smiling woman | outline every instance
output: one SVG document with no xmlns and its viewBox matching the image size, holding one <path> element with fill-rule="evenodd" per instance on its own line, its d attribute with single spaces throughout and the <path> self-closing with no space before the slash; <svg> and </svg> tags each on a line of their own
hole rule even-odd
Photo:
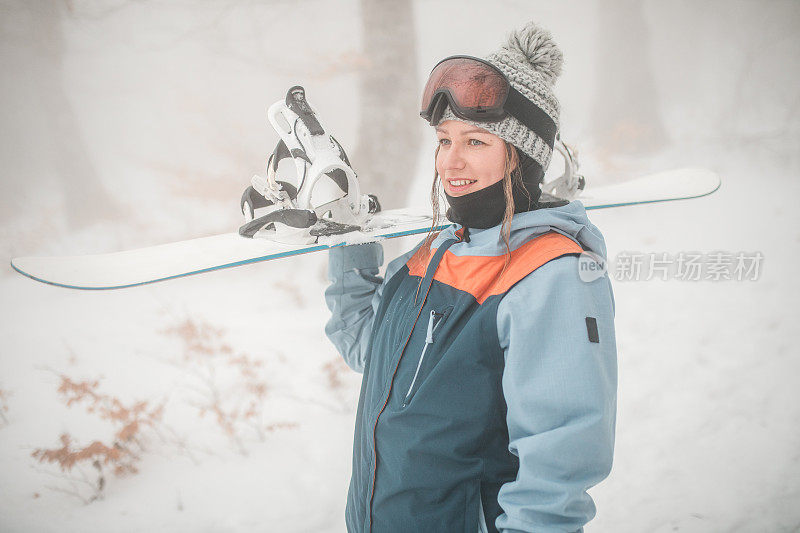
<svg viewBox="0 0 800 533">
<path fill-rule="evenodd" d="M 585 250 L 606 258 L 603 235 L 588 219 L 581 202 L 540 203 L 542 177 L 551 157 L 558 125 L 559 105 L 551 89 L 561 70 L 562 55 L 547 31 L 532 23 L 512 34 L 500 50 L 484 59 L 453 55 L 435 66 L 423 92 L 421 116 L 436 128 L 437 142 L 431 200 L 436 220 L 439 188 L 443 187 L 452 223 L 388 265 L 384 278 L 377 276 L 383 253 L 380 243 L 338 247 L 329 251 L 329 276 L 332 283 L 324 295 L 333 315 L 325 330 L 349 366 L 363 375 L 355 432 L 352 474 L 346 509 L 347 529 L 352 532 L 487 531 L 579 531 L 596 514 L 586 490 L 608 476 L 612 464 L 616 403 L 616 354 L 613 295 L 607 273 L 587 283 L 579 278 L 578 257 Z"/>
</svg>

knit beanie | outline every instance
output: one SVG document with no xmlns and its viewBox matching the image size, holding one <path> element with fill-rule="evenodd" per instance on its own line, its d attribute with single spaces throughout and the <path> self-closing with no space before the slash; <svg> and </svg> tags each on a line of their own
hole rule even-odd
<svg viewBox="0 0 800 533">
<path fill-rule="evenodd" d="M 503 72 L 513 87 L 547 114 L 553 120 L 558 130 L 560 106 L 552 90 L 554 84 L 562 69 L 563 55 L 553 40 L 550 32 L 530 21 L 525 27 L 510 34 L 507 40 L 499 49 L 484 59 Z M 529 129 L 509 114 L 500 122 L 477 122 L 466 120 L 456 116 L 448 104 L 438 124 L 448 120 L 458 120 L 489 131 L 518 148 L 522 152 L 528 155 L 541 166 L 542 174 L 547 168 L 551 158 L 553 146 L 544 141 L 536 132 Z"/>
</svg>

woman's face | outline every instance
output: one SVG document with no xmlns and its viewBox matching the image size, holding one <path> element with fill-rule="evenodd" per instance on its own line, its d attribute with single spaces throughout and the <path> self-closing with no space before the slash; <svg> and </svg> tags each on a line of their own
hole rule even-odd
<svg viewBox="0 0 800 533">
<path fill-rule="evenodd" d="M 437 125 L 436 131 L 439 142 L 439 149 L 436 159 L 436 169 L 441 179 L 447 194 L 456 197 L 474 192 L 494 184 L 503 179 L 506 160 L 506 150 L 504 140 L 485 130 L 460 121 L 449 120 Z"/>
</svg>

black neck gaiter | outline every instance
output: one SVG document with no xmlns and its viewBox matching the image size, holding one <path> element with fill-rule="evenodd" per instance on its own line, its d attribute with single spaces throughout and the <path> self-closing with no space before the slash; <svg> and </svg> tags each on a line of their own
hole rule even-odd
<svg viewBox="0 0 800 533">
<path fill-rule="evenodd" d="M 505 213 L 506 204 L 502 180 L 494 184 L 474 192 L 461 196 L 453 197 L 444 192 L 450 206 L 446 215 L 449 220 L 469 228 L 486 229 L 500 224 Z M 517 149 L 520 161 L 520 169 L 522 173 L 523 188 L 516 184 L 512 188 L 512 195 L 514 202 L 514 213 L 529 211 L 538 209 L 538 202 L 541 191 L 539 187 L 543 174 L 541 166 L 526 154 Z"/>
</svg>

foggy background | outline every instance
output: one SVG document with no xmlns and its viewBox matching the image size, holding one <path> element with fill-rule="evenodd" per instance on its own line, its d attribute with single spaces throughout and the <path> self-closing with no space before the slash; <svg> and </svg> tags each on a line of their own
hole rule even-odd
<svg viewBox="0 0 800 533">
<path fill-rule="evenodd" d="M 621 405 L 614 472 L 593 492 L 599 512 L 586 531 L 797 531 L 800 526 L 800 410 L 797 406 L 798 352 L 791 330 L 797 322 L 798 198 L 800 162 L 800 1 L 698 1 L 360 1 L 2 0 L 0 6 L 0 248 L 3 252 L 0 367 L 0 529 L 9 531 L 101 530 L 225 530 L 341 531 L 359 378 L 344 371 L 323 335 L 325 254 L 246 267 L 125 291 L 90 294 L 36 284 L 11 271 L 10 257 L 107 252 L 233 231 L 240 225 L 239 198 L 254 173 L 260 173 L 279 138 L 266 121 L 266 108 L 294 85 L 304 85 L 311 105 L 347 152 L 365 192 L 376 192 L 385 208 L 427 204 L 436 137 L 417 112 L 426 75 L 438 60 L 453 53 L 483 56 L 497 49 L 509 31 L 533 19 L 550 30 L 565 56 L 564 72 L 554 88 L 562 104 L 561 137 L 578 148 L 587 184 L 607 184 L 675 167 L 704 166 L 721 173 L 723 188 L 708 199 L 589 213 L 606 237 L 610 256 L 621 251 L 763 251 L 764 278 L 752 283 L 616 283 Z M 103 499 L 91 502 L 68 474 L 30 458 L 34 449 L 58 447 L 60 433 L 69 432 L 87 444 L 103 426 L 76 417 L 56 390 L 62 375 L 97 380 L 124 399 L 169 397 L 164 430 L 143 440 L 138 474 L 107 478 Z M 210 416 L 201 419 L 174 395 L 224 373 L 206 361 L 188 369 L 168 354 L 218 338 L 198 325 L 227 334 L 227 342 L 259 359 L 269 394 L 257 397 L 273 429 L 253 437 L 231 426 L 219 436 Z M 387 260 L 414 245 L 415 239 L 398 239 L 386 245 Z M 216 344 L 207 353 L 228 353 Z M 187 385 L 187 374 L 203 378 Z"/>
<path fill-rule="evenodd" d="M 12 256 L 50 250 L 53 242 L 98 223 L 111 235 L 101 246 L 121 248 L 221 232 L 239 223 L 234 206 L 252 174 L 261 170 L 278 137 L 267 124 L 264 110 L 295 84 L 302 84 L 323 121 L 345 147 L 367 191 L 376 192 L 387 208 L 426 202 L 434 134 L 418 116 L 419 94 L 427 73 L 440 58 L 456 53 L 484 55 L 496 49 L 509 30 L 532 18 L 551 30 L 566 58 L 563 75 L 555 87 L 562 104 L 562 137 L 580 148 L 591 182 L 625 179 L 643 170 L 626 168 L 619 156 L 650 154 L 677 145 L 700 145 L 707 154 L 722 148 L 770 154 L 783 162 L 788 174 L 797 168 L 800 107 L 798 96 L 798 3 L 790 1 L 650 2 L 623 0 L 600 2 L 484 2 L 276 1 L 40 1 L 30 2 L 2 1 L 2 178 L 3 249 Z M 703 163 L 686 157 L 681 164 Z"/>
</svg>

